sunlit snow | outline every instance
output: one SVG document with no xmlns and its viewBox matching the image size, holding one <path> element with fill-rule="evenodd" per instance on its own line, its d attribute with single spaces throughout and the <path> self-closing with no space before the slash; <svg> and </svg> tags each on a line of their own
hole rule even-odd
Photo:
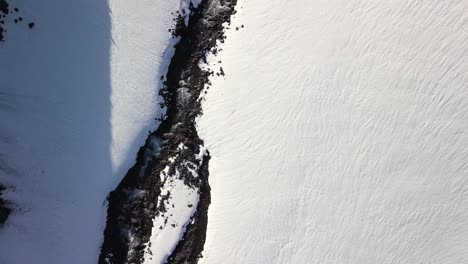
<svg viewBox="0 0 468 264">
<path fill-rule="evenodd" d="M 204 104 L 204 113 L 199 122 L 200 136 L 211 153 L 210 180 L 212 191 L 207 238 L 201 263 L 207 264 L 220 263 L 295 263 L 350 264 L 405 263 L 462 264 L 468 260 L 468 148 L 468 2 L 461 0 L 439 1 L 301 1 L 240 1 L 221 53 L 209 61 L 214 71 L 222 66 L 227 76 L 213 79 Z"/>
</svg>

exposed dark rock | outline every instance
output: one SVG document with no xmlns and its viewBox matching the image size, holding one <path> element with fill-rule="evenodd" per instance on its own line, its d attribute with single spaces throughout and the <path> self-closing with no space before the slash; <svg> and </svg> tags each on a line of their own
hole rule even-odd
<svg viewBox="0 0 468 264">
<path fill-rule="evenodd" d="M 0 184 L 0 225 L 4 224 L 8 217 L 11 212 L 11 209 L 7 206 L 6 202 L 2 199 L 2 195 L 5 188 L 4 186 Z"/>
<path fill-rule="evenodd" d="M 0 11 L 4 13 L 5 15 L 9 13 L 9 4 L 5 1 L 7 0 L 0 0 Z"/>
<path fill-rule="evenodd" d="M 205 177 L 200 188 L 200 200 L 198 204 L 197 209 L 192 219 L 195 219 L 186 227 L 186 231 L 181 241 L 177 245 L 175 249 L 169 257 L 167 261 L 168 264 L 174 264 L 197 263 L 202 256 L 201 253 L 203 250 L 206 238 L 206 231 L 208 220 L 208 208 L 211 202 L 210 187 L 208 181 L 208 177 Z M 209 156 L 204 161 L 201 167 L 202 174 L 209 174 L 208 168 Z"/>
<path fill-rule="evenodd" d="M 0 0 L 0 12 L 1 12 L 5 15 L 2 15 L 2 19 L 3 17 L 4 19 L 9 12 L 9 4 L 5 1 L 7 0 Z M 3 41 L 4 39 L 4 32 L 6 32 L 4 28 L 3 29 L 4 22 L 5 21 L 1 20 L 0 27 L 0 41 Z"/>
<path fill-rule="evenodd" d="M 144 146 L 138 152 L 136 163 L 129 171 L 117 188 L 108 195 L 109 203 L 107 221 L 99 263 L 139 263 L 143 261 L 145 244 L 149 242 L 153 226 L 153 220 L 156 216 L 165 218 L 164 227 L 167 223 L 167 207 L 169 203 L 170 195 L 161 196 L 160 187 L 164 185 L 159 174 L 168 166 L 168 175 L 173 175 L 177 170 L 179 179 L 187 186 L 199 192 L 199 202 L 196 206 L 196 211 L 187 225 L 182 239 L 168 258 L 167 263 L 197 263 L 203 249 L 206 235 L 207 219 L 207 211 L 211 200 L 208 179 L 208 164 L 210 157 L 208 152 L 199 159 L 195 158 L 200 154 L 204 143 L 199 137 L 195 125 L 195 118 L 202 114 L 200 95 L 209 81 L 210 72 L 199 68 L 199 60 L 206 61 L 206 56 L 209 51 L 217 51 L 216 42 L 223 39 L 223 23 L 230 22 L 230 18 L 234 11 L 236 0 L 203 0 L 196 8 L 190 7 L 190 17 L 188 25 L 184 25 L 184 17 L 179 14 L 173 34 L 181 38 L 175 47 L 175 52 L 168 69 L 164 86 L 160 93 L 167 109 L 165 117 L 156 131 L 150 134 Z M 198 177 L 194 176 L 189 170 L 196 170 Z M 158 147 L 153 143 L 158 141 Z M 159 200 L 159 206 L 154 205 Z M 182 144 L 185 148 L 178 148 Z"/>
<path fill-rule="evenodd" d="M 0 0 L 0 41 L 4 41 L 5 39 L 5 34 L 3 33 L 7 32 L 5 26 L 5 22 L 8 21 L 12 21 L 16 24 L 23 21 L 23 17 L 20 16 L 16 18 L 9 20 L 9 19 L 13 13 L 13 11 L 18 14 L 19 10 L 16 6 L 12 10 L 10 4 L 5 0 Z M 34 27 L 35 23 L 32 22 L 27 25 L 30 29 Z M 19 14 L 15 15 L 16 16 Z"/>
</svg>

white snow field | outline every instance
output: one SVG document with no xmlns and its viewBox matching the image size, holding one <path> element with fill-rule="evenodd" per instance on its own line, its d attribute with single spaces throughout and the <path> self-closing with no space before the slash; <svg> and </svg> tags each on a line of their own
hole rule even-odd
<svg viewBox="0 0 468 264">
<path fill-rule="evenodd" d="M 200 135 L 212 156 L 209 167 L 212 202 L 209 209 L 207 240 L 201 263 L 210 264 L 224 263 L 263 264 L 280 263 L 309 264 L 468 264 L 468 0 L 435 1 L 311 0 L 261 0 L 251 1 L 239 0 L 235 17 L 227 33 L 227 39 L 219 56 L 210 59 L 212 69 L 223 68 L 227 76 L 213 79 L 204 104 L 204 114 L 199 121 Z"/>
<path fill-rule="evenodd" d="M 172 55 L 174 41 L 167 30 L 172 26 L 173 12 L 179 9 L 180 1 L 124 0 L 102 1 L 88 0 L 76 1 L 66 0 L 18 0 L 11 3 L 18 7 L 26 22 L 35 22 L 35 27 L 30 30 L 25 23 L 16 25 L 10 20 L 7 26 L 6 42 L 0 43 L 0 119 L 2 123 L 0 130 L 0 182 L 10 188 L 4 197 L 14 204 L 15 210 L 0 232 L 0 264 L 45 263 L 49 264 L 78 263 L 96 263 L 101 245 L 106 214 L 105 199 L 109 192 L 114 189 L 134 162 L 138 149 L 145 141 L 148 131 L 156 128 L 155 118 L 160 114 L 157 94 L 160 84 L 159 77 L 166 72 L 169 59 Z"/>
</svg>

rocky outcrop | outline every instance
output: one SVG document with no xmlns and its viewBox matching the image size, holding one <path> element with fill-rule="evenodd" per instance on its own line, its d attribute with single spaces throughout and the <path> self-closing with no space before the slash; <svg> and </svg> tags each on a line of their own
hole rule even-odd
<svg viewBox="0 0 468 264">
<path fill-rule="evenodd" d="M 8 217 L 11 212 L 11 210 L 8 206 L 5 200 L 2 199 L 2 195 L 5 188 L 4 186 L 0 184 L 0 225 L 4 224 Z"/>
<path fill-rule="evenodd" d="M 162 187 L 169 181 L 182 180 L 186 187 L 196 191 L 199 197 L 195 212 L 185 226 L 182 238 L 167 259 L 167 263 L 196 263 L 201 256 L 206 235 L 207 213 L 210 202 L 210 189 L 208 179 L 209 152 L 203 149 L 203 140 L 198 137 L 195 118 L 202 114 L 201 103 L 201 95 L 209 81 L 208 76 L 213 73 L 199 68 L 199 62 L 206 60 L 206 56 L 209 51 L 215 51 L 217 40 L 223 40 L 223 23 L 229 22 L 237 0 L 204 0 L 195 8 L 191 5 L 188 25 L 180 17 L 174 33 L 181 38 L 177 45 L 164 82 L 165 87 L 160 92 L 166 108 L 166 114 L 157 130 L 150 134 L 144 146 L 139 150 L 136 163 L 129 171 L 117 188 L 109 196 L 107 223 L 99 263 L 142 263 L 153 228 L 153 219 L 165 216 L 171 193 L 162 193 Z"/>
</svg>

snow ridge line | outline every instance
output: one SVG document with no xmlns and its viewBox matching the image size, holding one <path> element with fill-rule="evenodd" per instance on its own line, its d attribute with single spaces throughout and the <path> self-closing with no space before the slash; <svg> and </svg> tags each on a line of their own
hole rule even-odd
<svg viewBox="0 0 468 264">
<path fill-rule="evenodd" d="M 234 8 L 237 0 L 203 0 L 195 6 L 190 2 L 190 18 L 188 22 L 180 15 L 175 33 L 181 39 L 176 45 L 163 88 L 160 92 L 167 110 L 165 116 L 157 130 L 149 134 L 144 146 L 138 151 L 136 163 L 128 172 L 116 189 L 109 194 L 107 220 L 99 263 L 154 263 L 148 255 L 154 254 L 156 249 L 151 250 L 151 236 L 155 229 L 170 230 L 171 226 L 175 228 L 176 224 L 170 225 L 168 220 L 172 215 L 165 214 L 170 208 L 170 200 L 175 194 L 163 190 L 168 180 L 172 182 L 182 181 L 184 186 L 198 194 L 197 205 L 183 205 L 187 208 L 196 207 L 195 212 L 188 218 L 177 224 L 183 224 L 181 238 L 162 262 L 173 264 L 180 263 L 197 263 L 203 250 L 206 234 L 208 208 L 211 201 L 208 179 L 208 164 L 210 157 L 209 152 L 203 148 L 204 142 L 199 138 L 196 128 L 196 118 L 202 114 L 201 101 L 205 85 L 209 83 L 210 72 L 199 67 L 199 61 L 206 61 L 207 52 L 216 53 L 217 40 L 224 40 L 223 23 L 230 23 L 230 16 L 235 13 Z M 155 228 L 154 224 L 159 218 L 165 224 Z"/>
</svg>

